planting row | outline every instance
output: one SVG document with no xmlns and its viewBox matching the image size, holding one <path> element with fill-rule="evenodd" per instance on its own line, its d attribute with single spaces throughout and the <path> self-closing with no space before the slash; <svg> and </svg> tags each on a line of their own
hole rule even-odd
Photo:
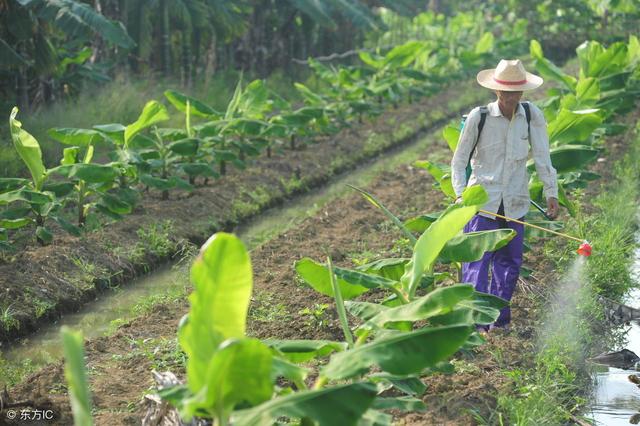
<svg viewBox="0 0 640 426">
<path fill-rule="evenodd" d="M 250 158 L 264 153 L 268 156 L 287 143 L 293 150 L 300 139 L 309 142 L 319 135 L 332 134 L 364 117 L 380 114 L 386 105 L 436 93 L 448 82 L 469 74 L 466 70 L 477 68 L 501 55 L 510 55 L 509 44 L 494 45 L 493 35 L 487 31 L 478 41 L 479 23 L 472 27 L 469 20 L 452 19 L 451 21 L 434 23 L 436 37 L 427 41 L 413 41 L 394 47 L 384 55 L 361 53 L 361 64 L 354 66 L 328 67 L 312 60 L 308 60 L 324 90 L 317 92 L 298 82 L 295 86 L 304 102 L 303 106 L 292 105 L 268 89 L 260 79 L 243 86 L 240 80 L 225 112 L 216 111 L 204 102 L 173 90 L 165 91 L 166 100 L 184 115 L 184 126 L 180 128 L 162 128 L 157 125 L 170 119 L 166 106 L 158 101 L 149 101 L 135 122 L 128 124 L 115 123 L 95 125 L 92 129 L 54 128 L 49 130 L 50 137 L 67 146 L 58 166 L 47 168 L 43 162 L 39 144 L 20 124 L 15 107 L 11 114 L 10 127 L 14 146 L 30 172 L 31 178 L 0 178 L 0 248 L 11 248 L 12 232 L 30 226 L 40 244 L 47 244 L 54 238 L 47 219 L 55 221 L 61 228 L 74 235 L 81 233 L 89 214 L 95 212 L 117 219 L 131 212 L 138 201 L 141 189 L 159 190 L 165 200 L 172 189 L 191 190 L 197 184 L 207 184 L 226 172 L 228 165 L 243 169 Z M 107 151 L 111 161 L 105 164 L 96 162 L 96 151 Z"/>
<path fill-rule="evenodd" d="M 456 273 L 461 262 L 471 262 L 505 245 L 515 234 L 509 229 L 461 234 L 462 228 L 487 201 L 487 194 L 480 186 L 467 187 L 459 204 L 452 204 L 444 211 L 402 221 L 381 204 L 373 195 L 358 189 L 365 198 L 383 211 L 414 247 L 410 257 L 380 259 L 351 270 L 333 266 L 330 258 L 319 262 L 306 258 L 295 263 L 297 273 L 314 290 L 334 299 L 344 338 L 340 341 L 291 340 L 260 340 L 246 337 L 246 316 L 253 284 L 250 259 L 242 243 L 231 234 L 216 234 L 204 245 L 190 272 L 195 291 L 190 295 L 191 309 L 179 325 L 178 340 L 187 357 L 185 385 L 167 376 L 159 395 L 174 406 L 183 419 L 197 417 L 213 419 L 219 424 L 270 424 L 283 418 L 328 424 L 356 424 L 361 421 L 373 424 L 390 424 L 392 419 L 384 410 L 416 411 L 424 407 L 420 397 L 426 389 L 419 377 L 453 368 L 446 360 L 460 349 L 470 349 L 485 342 L 473 326 L 493 323 L 507 302 L 494 296 L 476 292 L 471 285 L 457 283 Z M 576 81 L 545 59 L 534 41 L 531 47 L 540 73 L 567 82 L 543 102 L 554 152 L 552 158 L 562 180 L 564 204 L 571 214 L 570 192 L 592 180 L 584 166 L 595 157 L 605 135 L 621 129 L 611 121 L 615 115 L 630 110 L 638 81 L 638 46 L 635 37 L 628 43 L 619 43 L 606 48 L 592 41 L 579 48 L 580 76 Z M 79 379 L 69 387 L 75 415 L 90 418 L 89 394 Z M 83 377 L 81 361 L 78 335 L 66 361 L 70 376 Z M 421 162 L 434 176 L 446 194 L 448 182 L 445 172 L 432 163 Z M 376 291 L 376 303 L 353 300 L 365 293 Z M 532 196 L 536 197 L 537 180 L 534 174 L 531 182 Z M 444 133 L 451 146 L 453 129 L 449 126 Z M 616 68 L 598 66 L 615 62 L 611 56 L 619 58 Z M 571 161 L 562 155 L 563 149 L 571 152 Z"/>
</svg>

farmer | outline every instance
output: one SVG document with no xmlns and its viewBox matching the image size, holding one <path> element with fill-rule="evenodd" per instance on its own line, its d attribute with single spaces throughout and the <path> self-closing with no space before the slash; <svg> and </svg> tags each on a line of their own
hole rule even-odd
<svg viewBox="0 0 640 426">
<path fill-rule="evenodd" d="M 545 118 L 540 110 L 532 104 L 528 103 L 530 122 L 528 122 L 526 108 L 520 102 L 523 91 L 535 89 L 542 85 L 543 79 L 526 71 L 520 60 L 501 60 L 496 68 L 484 70 L 477 74 L 477 82 L 482 86 L 493 90 L 498 99 L 484 107 L 476 107 L 469 113 L 451 163 L 453 187 L 459 203 L 465 187 L 478 184 L 484 187 L 490 199 L 484 206 L 482 210 L 522 220 L 529 209 L 528 175 L 526 165 L 530 146 L 538 176 L 543 184 L 543 193 L 547 201 L 547 215 L 553 219 L 557 216 L 559 208 L 556 172 L 551 163 Z M 523 258 L 523 225 L 501 219 L 485 213 L 478 213 L 464 228 L 464 233 L 505 228 L 514 229 L 518 233 L 506 246 L 494 252 L 486 252 L 481 260 L 462 265 L 463 282 L 473 283 L 477 291 L 492 294 L 510 301 L 515 288 Z M 511 317 L 510 307 L 502 309 L 498 319 L 491 327 L 508 327 Z M 470 163 L 472 171 L 467 183 L 466 167 Z M 484 124 L 478 128 L 484 114 Z M 489 282 L 489 270 L 492 276 Z"/>
</svg>

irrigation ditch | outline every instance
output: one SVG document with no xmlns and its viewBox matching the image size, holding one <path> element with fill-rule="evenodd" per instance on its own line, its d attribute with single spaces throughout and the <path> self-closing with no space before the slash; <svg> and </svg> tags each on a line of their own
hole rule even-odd
<svg viewBox="0 0 640 426">
<path fill-rule="evenodd" d="M 384 255 L 402 253 L 410 248 L 390 223 L 357 194 L 340 197 L 328 196 L 327 203 L 309 198 L 304 207 L 293 208 L 290 216 L 282 210 L 273 210 L 262 225 L 257 224 L 246 232 L 259 236 L 252 252 L 255 286 L 249 317 L 249 334 L 258 337 L 333 339 L 342 333 L 329 298 L 321 297 L 301 284 L 292 267 L 293 262 L 304 256 L 320 259 L 328 253 L 338 265 L 349 266 L 366 262 L 375 254 Z M 428 411 L 397 415 L 399 424 L 489 424 L 516 418 L 517 414 L 509 411 L 527 399 L 520 381 L 532 378 L 525 373 L 536 368 L 540 331 L 538 326 L 548 309 L 546 302 L 559 280 L 556 265 L 551 261 L 544 241 L 538 241 L 527 256 L 526 266 L 536 265 L 534 275 L 523 280 L 513 301 L 514 313 L 512 332 L 489 334 L 487 343 L 475 351 L 459 353 L 453 361 L 455 372 L 450 375 L 437 374 L 423 378 L 428 390 L 424 397 Z M 136 304 L 133 319 L 115 322 L 108 335 L 89 340 L 87 344 L 87 362 L 94 399 L 96 424 L 138 424 L 145 411 L 143 396 L 153 385 L 150 370 L 169 370 L 181 375 L 184 358 L 176 342 L 176 328 L 179 320 L 189 307 L 184 297 L 187 287 L 178 285 L 174 291 L 165 292 Z M 450 155 L 440 139 L 439 131 L 435 131 L 398 156 L 399 167 L 392 165 L 373 180 L 353 181 L 348 175 L 345 181 L 366 186 L 391 209 L 402 217 L 408 217 L 420 212 L 437 210 L 443 201 L 440 192 L 429 188 L 433 181 L 426 172 L 407 166 L 412 156 L 430 149 L 429 155 L 434 161 L 445 160 Z M 13 400 L 28 399 L 39 407 L 54 407 L 61 425 L 71 421 L 62 363 L 54 361 L 10 390 Z M 613 175 L 607 173 L 621 149 L 610 149 L 611 156 L 597 166 L 611 186 Z M 288 223 L 287 217 L 291 217 L 291 226 L 274 230 L 269 222 Z M 563 400 L 547 401 L 542 408 L 553 412 L 547 404 L 567 402 Z M 612 147 L 623 144 L 627 134 L 618 137 Z M 301 219 L 294 219 L 309 206 L 313 208 Z M 569 410 L 562 408 L 558 414 L 568 417 Z M 521 372 L 520 376 L 506 374 L 507 371 Z M 387 164 L 388 157 L 379 161 Z"/>
<path fill-rule="evenodd" d="M 443 124 L 480 102 L 484 95 L 481 91 L 467 90 L 475 83 L 469 81 L 447 87 L 440 93 L 419 103 L 401 105 L 368 122 L 294 151 L 287 151 L 272 158 L 261 157 L 242 174 L 232 171 L 213 186 L 202 186 L 189 193 L 179 191 L 171 200 L 161 201 L 156 194 L 148 194 L 137 210 L 122 222 L 94 224 L 95 230 L 79 238 L 63 235 L 48 247 L 24 248 L 14 255 L 5 256 L 0 263 L 0 288 L 5 290 L 5 300 L 11 302 L 2 309 L 8 319 L 0 328 L 0 341 L 6 342 L 32 333 L 40 327 L 55 321 L 63 314 L 77 311 L 107 289 L 121 286 L 181 256 L 189 242 L 199 245 L 216 230 L 229 230 L 270 208 L 288 203 L 294 197 L 320 187 L 339 174 L 351 172 L 376 157 L 407 146 L 429 131 L 438 131 Z"/>
</svg>

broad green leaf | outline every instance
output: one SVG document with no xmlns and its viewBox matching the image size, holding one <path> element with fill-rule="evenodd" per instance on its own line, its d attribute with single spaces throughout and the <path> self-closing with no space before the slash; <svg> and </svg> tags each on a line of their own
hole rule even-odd
<svg viewBox="0 0 640 426">
<path fill-rule="evenodd" d="M 318 357 L 324 357 L 334 352 L 342 351 L 347 349 L 347 344 L 344 342 L 339 342 L 324 340 L 284 340 L 266 339 L 263 343 L 279 351 L 288 361 L 296 363 L 302 363 Z"/>
<path fill-rule="evenodd" d="M 187 371 L 189 388 L 196 394 L 205 384 L 209 361 L 224 339 L 245 337 L 246 319 L 252 288 L 252 273 L 250 260 L 243 243 L 233 235 L 225 233 L 216 233 L 204 244 L 191 269 L 191 279 L 195 289 L 189 297 L 191 308 L 188 315 L 181 324 L 178 333 L 180 345 L 188 356 Z"/>
<path fill-rule="evenodd" d="M 304 258 L 296 262 L 295 268 L 300 277 L 315 290 L 322 294 L 330 297 L 334 297 L 330 279 L 329 272 L 325 265 L 316 262 L 308 258 Z M 352 299 L 369 290 L 367 287 L 355 284 L 351 284 L 344 280 L 339 278 L 338 281 L 342 295 L 345 300 Z"/>
<path fill-rule="evenodd" d="M 464 207 L 465 206 L 476 206 L 481 207 L 489 201 L 489 197 L 485 189 L 480 185 L 475 185 L 467 187 L 463 192 L 462 197 Z"/>
<path fill-rule="evenodd" d="M 421 236 L 415 245 L 411 261 L 406 265 L 404 274 L 401 280 L 404 288 L 408 292 L 410 296 L 413 296 L 422 277 L 426 273 L 430 273 L 434 263 L 445 244 L 459 232 L 473 216 L 478 211 L 476 207 L 465 206 L 450 211 L 446 213 L 430 226 Z"/>
<path fill-rule="evenodd" d="M 384 258 L 357 267 L 357 270 L 370 274 L 375 274 L 393 281 L 399 281 L 404 272 L 404 266 L 410 260 L 405 258 Z"/>
<path fill-rule="evenodd" d="M 459 126 L 447 125 L 443 130 L 443 136 L 452 152 L 455 152 L 460 136 L 461 132 Z"/>
<path fill-rule="evenodd" d="M 202 102 L 194 98 L 174 90 L 165 90 L 164 95 L 175 108 L 182 112 L 186 112 L 187 108 L 187 102 L 189 102 L 189 106 L 190 114 L 201 117 L 214 119 L 220 117 L 221 113 Z"/>
<path fill-rule="evenodd" d="M 69 395 L 75 426 L 89 426 L 93 424 L 92 414 L 91 399 L 85 364 L 82 333 L 73 331 L 64 325 L 61 330 L 65 363 L 64 372 L 69 391 Z"/>
<path fill-rule="evenodd" d="M 298 387 L 298 390 L 306 389 L 305 379 L 306 379 L 309 373 L 309 369 L 301 367 L 277 356 L 273 356 L 272 363 L 271 380 L 274 384 L 281 377 L 288 379 Z"/>
<path fill-rule="evenodd" d="M 126 127 L 119 123 L 110 123 L 112 124 L 94 125 L 93 128 L 101 132 L 109 137 L 115 144 L 120 145 L 124 145 L 124 136 Z"/>
<path fill-rule="evenodd" d="M 60 227 L 70 234 L 77 237 L 81 236 L 82 232 L 81 228 L 67 220 L 59 215 L 49 215 L 53 220 L 60 225 Z"/>
<path fill-rule="evenodd" d="M 170 119 L 165 106 L 154 100 L 151 101 L 147 102 L 142 112 L 136 121 L 126 126 L 124 133 L 124 143 L 125 147 L 128 147 L 129 141 L 138 133 L 156 123 Z"/>
<path fill-rule="evenodd" d="M 205 163 L 181 163 L 180 167 L 184 172 L 186 174 L 190 176 L 201 176 L 217 178 L 220 176 L 213 168 L 211 164 Z"/>
<path fill-rule="evenodd" d="M 478 54 L 488 53 L 493 50 L 494 38 L 493 33 L 487 31 L 479 38 L 475 45 L 474 52 Z"/>
<path fill-rule="evenodd" d="M 257 119 L 261 119 L 264 117 L 264 113 L 270 110 L 271 106 L 269 102 L 269 93 L 263 80 L 254 80 L 246 86 L 243 92 L 238 106 L 238 110 L 244 117 Z"/>
<path fill-rule="evenodd" d="M 100 184 L 104 183 L 113 182 L 117 176 L 117 170 L 113 167 L 108 165 L 94 164 L 84 164 L 75 164 L 71 167 L 69 175 L 70 178 L 76 178 L 91 183 L 96 183 Z"/>
<path fill-rule="evenodd" d="M 324 105 L 324 101 L 321 96 L 315 93 L 308 88 L 304 84 L 295 82 L 294 86 L 307 102 L 309 105 L 314 106 Z"/>
<path fill-rule="evenodd" d="M 548 124 L 549 142 L 557 144 L 565 144 L 585 141 L 602 122 L 598 109 L 591 109 L 575 111 L 571 111 L 566 109 L 561 109 L 554 119 Z"/>
<path fill-rule="evenodd" d="M 0 218 L 0 228 L 9 229 L 18 229 L 28 225 L 34 222 L 34 220 L 28 217 L 12 219 L 4 219 Z"/>
<path fill-rule="evenodd" d="M 53 240 L 53 235 L 51 231 L 45 227 L 43 226 L 38 226 L 35 233 L 37 238 L 43 243 L 46 244 L 50 244 Z"/>
<path fill-rule="evenodd" d="M 567 196 L 566 192 L 563 185 L 559 183 L 558 186 L 558 199 L 559 203 L 567 208 L 567 210 L 572 217 L 576 217 L 577 212 L 576 208 L 572 202 L 571 202 Z"/>
<path fill-rule="evenodd" d="M 473 262 L 481 259 L 486 252 L 491 252 L 499 249 L 507 245 L 517 234 L 513 229 L 498 229 L 496 230 L 484 231 L 461 234 L 449 240 L 439 255 L 438 260 L 442 262 Z"/>
<path fill-rule="evenodd" d="M 97 130 L 76 128 L 52 128 L 47 131 L 47 133 L 50 137 L 65 145 L 73 145 L 82 147 L 86 147 L 88 146 L 104 140 L 103 134 Z"/>
<path fill-rule="evenodd" d="M 394 47 L 385 55 L 384 61 L 386 66 L 393 68 L 401 68 L 406 67 L 415 61 L 421 50 L 426 48 L 426 42 L 413 40 Z"/>
<path fill-rule="evenodd" d="M 575 92 L 576 83 L 576 79 L 573 77 L 563 72 L 560 68 L 544 57 L 542 48 L 539 42 L 535 40 L 531 40 L 530 45 L 530 54 L 534 61 L 534 65 L 543 78 L 554 80 L 562 84 L 567 89 L 572 92 Z"/>
<path fill-rule="evenodd" d="M 46 178 L 46 170 L 42 160 L 42 153 L 39 145 L 36 139 L 29 133 L 22 129 L 22 123 L 16 119 L 18 108 L 14 107 L 10 115 L 10 128 L 13 144 L 19 155 L 30 171 L 35 189 L 39 191 L 42 187 Z"/>
<path fill-rule="evenodd" d="M 576 97 L 579 105 L 571 109 L 583 109 L 592 108 L 599 99 L 600 97 L 600 85 L 597 79 L 593 78 L 581 78 L 578 82 L 576 89 Z"/>
<path fill-rule="evenodd" d="M 559 174 L 574 171 L 579 171 L 585 167 L 588 164 L 597 158 L 599 152 L 597 149 L 582 145 L 563 145 L 551 149 L 550 154 L 551 160 L 554 167 Z M 530 160 L 527 164 L 529 171 L 533 171 L 535 166 L 534 160 Z"/>
<path fill-rule="evenodd" d="M 360 59 L 366 64 L 374 68 L 378 69 L 383 67 L 384 65 L 384 58 L 377 55 L 376 55 L 375 59 L 374 57 L 370 52 L 364 51 L 360 51 L 358 54 Z"/>
<path fill-rule="evenodd" d="M 404 68 L 400 70 L 400 71 L 403 75 L 412 79 L 422 82 L 428 81 L 430 79 L 429 75 L 423 72 L 416 69 L 408 68 Z"/>
<path fill-rule="evenodd" d="M 5 205 L 17 201 L 24 201 L 32 205 L 41 205 L 52 202 L 53 200 L 49 194 L 36 191 L 32 191 L 27 189 L 21 188 L 21 189 L 8 192 L 0 194 L 0 205 Z"/>
<path fill-rule="evenodd" d="M 321 371 L 321 375 L 333 380 L 344 380 L 367 372 L 372 366 L 377 365 L 382 371 L 397 375 L 416 374 L 428 367 L 432 366 L 454 354 L 467 339 L 472 330 L 472 326 L 454 326 L 450 327 L 424 328 L 411 332 L 395 334 L 389 337 L 381 338 L 348 351 L 338 353 L 332 356 L 328 364 Z"/>
<path fill-rule="evenodd" d="M 442 212 L 437 212 L 418 216 L 407 220 L 404 222 L 404 226 L 411 231 L 415 232 L 422 233 L 434 222 L 441 216 Z"/>
<path fill-rule="evenodd" d="M 606 50 L 599 42 L 591 40 L 585 42 L 576 48 L 576 52 L 580 62 L 580 75 L 586 77 L 603 77 L 612 73 L 618 72 L 627 65 L 628 52 L 626 43 L 622 42 L 613 43 Z"/>
<path fill-rule="evenodd" d="M 29 180 L 21 178 L 0 178 L 0 193 L 15 190 L 28 184 Z"/>
<path fill-rule="evenodd" d="M 250 409 L 233 412 L 232 425 L 239 426 L 270 425 L 275 423 L 280 417 L 295 418 L 306 418 L 314 421 L 321 425 L 334 425 L 355 426 L 364 413 L 372 403 L 376 394 L 375 386 L 367 383 L 354 383 L 334 386 L 324 389 L 298 392 L 284 397 L 277 398 Z"/>
<path fill-rule="evenodd" d="M 228 418 L 234 408 L 241 403 L 256 405 L 270 399 L 273 391 L 273 386 L 271 378 L 272 364 L 272 354 L 269 348 L 257 339 L 251 338 L 233 339 L 225 340 L 213 355 L 204 372 L 204 388 L 195 390 L 190 384 L 193 377 L 189 374 L 189 385 L 195 396 L 185 401 L 180 413 L 188 420 L 200 410 L 206 411 L 219 418 Z"/>
<path fill-rule="evenodd" d="M 364 321 L 367 321 L 386 310 L 390 308 L 383 305 L 376 303 L 353 301 L 345 301 L 345 306 L 348 312 L 352 315 Z"/>
<path fill-rule="evenodd" d="M 455 198 L 456 196 L 451 181 L 449 173 L 450 171 L 450 165 L 434 163 L 427 160 L 415 161 L 414 166 L 420 168 L 427 170 L 437 182 L 439 187 L 444 194 L 451 198 Z"/>
<path fill-rule="evenodd" d="M 463 300 L 470 298 L 474 292 L 473 286 L 460 284 L 436 289 L 430 292 L 426 295 L 403 305 L 393 308 L 386 309 L 376 315 L 367 322 L 364 326 L 371 326 L 384 327 L 388 322 L 409 321 L 413 322 L 426 319 L 433 316 L 440 315 L 451 311 L 456 304 Z"/>
<path fill-rule="evenodd" d="M 101 202 L 106 208 L 115 213 L 120 215 L 127 214 L 131 213 L 132 209 L 131 205 L 112 194 L 108 193 L 101 193 Z"/>
<path fill-rule="evenodd" d="M 182 139 L 171 143 L 167 146 L 171 151 L 179 155 L 187 157 L 191 157 L 197 154 L 200 143 L 200 139 L 190 138 Z"/>
<path fill-rule="evenodd" d="M 176 182 L 171 180 L 167 179 L 160 178 L 145 174 L 140 176 L 140 182 L 150 187 L 160 190 L 169 190 L 176 187 Z"/>
<path fill-rule="evenodd" d="M 420 160 L 413 163 L 414 166 L 428 171 L 436 181 L 440 181 L 444 175 L 448 173 L 449 167 L 443 164 L 439 164 L 433 163 L 427 160 Z"/>
<path fill-rule="evenodd" d="M 224 117 L 224 120 L 229 120 L 233 118 L 236 114 L 241 98 L 242 92 L 242 74 L 241 74 L 233 94 L 232 98 L 227 106 Z"/>
<path fill-rule="evenodd" d="M 376 288 L 387 288 L 392 287 L 398 282 L 378 275 L 369 274 L 367 273 L 338 267 L 334 267 L 334 272 L 337 278 L 341 279 L 353 285 L 360 285 L 371 289 Z"/>
<path fill-rule="evenodd" d="M 70 165 L 75 164 L 79 162 L 78 158 L 80 153 L 80 148 L 75 146 L 71 147 L 63 148 L 63 157 L 59 164 L 64 165 Z"/>
<path fill-rule="evenodd" d="M 390 384 L 406 394 L 414 397 L 423 395 L 427 388 L 423 382 L 416 377 L 412 376 L 398 376 L 383 372 L 381 373 L 375 373 L 368 376 L 369 380 L 375 383 L 383 381 L 390 383 Z"/>
<path fill-rule="evenodd" d="M 489 324 L 495 322 L 499 314 L 499 310 L 509 305 L 509 302 L 503 299 L 493 295 L 480 292 L 475 292 L 473 298 L 460 302 L 459 306 L 471 309 L 473 313 L 473 321 L 478 324 Z"/>
</svg>

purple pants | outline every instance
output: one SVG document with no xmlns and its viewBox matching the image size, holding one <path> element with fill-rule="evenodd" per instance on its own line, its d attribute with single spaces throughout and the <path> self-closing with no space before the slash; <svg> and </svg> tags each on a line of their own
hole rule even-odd
<svg viewBox="0 0 640 426">
<path fill-rule="evenodd" d="M 495 220 L 476 214 L 464 228 L 464 233 L 507 228 L 513 229 L 518 233 L 506 246 L 494 252 L 486 252 L 480 260 L 462 264 L 462 272 L 463 282 L 474 284 L 475 288 L 478 292 L 488 293 L 510 301 L 516 286 L 523 257 L 523 243 L 524 225 L 499 219 Z M 510 307 L 506 307 L 501 310 L 499 317 L 495 322 L 495 326 L 505 326 L 510 322 L 511 316 Z M 489 283 L 489 271 L 491 267 L 491 280 Z"/>
</svg>

